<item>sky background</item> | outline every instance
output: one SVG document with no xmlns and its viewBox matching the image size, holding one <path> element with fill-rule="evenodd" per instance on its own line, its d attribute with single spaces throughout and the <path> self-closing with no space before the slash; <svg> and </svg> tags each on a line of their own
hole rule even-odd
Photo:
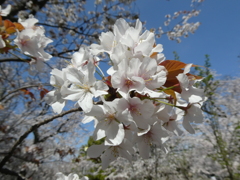
<svg viewBox="0 0 240 180">
<path fill-rule="evenodd" d="M 170 41 L 166 35 L 157 40 L 157 42 L 163 45 L 164 50 L 163 52 L 167 59 L 174 59 L 173 51 L 176 51 L 180 57 L 180 60 L 186 63 L 192 63 L 204 66 L 205 54 L 209 54 L 213 70 L 217 71 L 217 74 L 235 76 L 239 76 L 240 58 L 237 57 L 240 55 L 240 0 L 205 0 L 200 7 L 197 8 L 201 10 L 199 16 L 191 18 L 189 22 L 202 22 L 195 34 L 190 34 L 189 38 L 182 38 L 182 43 L 176 43 L 176 41 Z M 163 23 L 166 19 L 164 15 L 169 14 L 173 15 L 174 12 L 181 10 L 191 10 L 190 3 L 191 5 L 191 0 L 136 0 L 136 7 L 140 14 L 140 21 L 147 21 L 146 27 L 149 29 L 155 27 L 164 26 Z M 172 26 L 175 25 L 173 21 Z"/>
</svg>

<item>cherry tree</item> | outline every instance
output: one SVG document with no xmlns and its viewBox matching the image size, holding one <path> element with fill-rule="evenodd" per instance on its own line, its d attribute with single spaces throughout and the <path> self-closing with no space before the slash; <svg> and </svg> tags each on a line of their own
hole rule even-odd
<svg viewBox="0 0 240 180">
<path fill-rule="evenodd" d="M 34 1 L 1 1 L 1 15 L 0 24 L 1 28 L 0 45 L 0 52 L 2 56 L 0 63 L 1 80 L 0 105 L 1 121 L 0 128 L 0 143 L 3 148 L 0 153 L 1 158 L 0 169 L 3 179 L 14 177 L 19 179 L 34 178 L 52 178 L 57 171 L 69 172 L 72 164 L 64 161 L 69 161 L 69 156 L 74 156 L 76 145 L 82 143 L 84 135 L 89 134 L 82 126 L 82 122 L 86 123 L 94 120 L 96 128 L 94 134 L 96 140 L 105 138 L 104 144 L 98 146 L 103 150 L 96 153 L 93 147 L 88 149 L 88 154 L 93 157 L 101 156 L 104 168 L 119 155 L 125 157 L 131 161 L 134 151 L 132 143 L 137 143 L 142 157 L 147 158 L 150 152 L 150 144 L 141 142 L 150 141 L 161 147 L 163 151 L 168 151 L 164 144 L 168 137 L 167 131 L 180 135 L 181 131 L 176 123 L 184 115 L 183 126 L 188 132 L 195 133 L 189 122 L 201 123 L 202 119 L 200 107 L 205 100 L 202 90 L 196 88 L 192 85 L 202 78 L 189 73 L 190 67 L 195 65 L 166 60 L 162 52 L 162 45 L 156 43 L 153 32 L 147 30 L 142 33 L 143 25 L 138 18 L 138 14 L 131 10 L 134 1 L 95 1 L 93 10 L 87 12 L 86 7 L 87 1 L 56 1 L 52 0 Z M 179 41 L 180 37 L 194 32 L 200 24 L 189 24 L 188 20 L 199 13 L 193 6 L 193 11 L 175 13 L 174 19 L 181 15 L 184 21 L 170 31 L 163 32 L 163 28 L 158 28 L 157 38 L 166 33 L 171 39 Z M 108 77 L 104 76 L 100 65 L 104 60 L 108 60 L 111 67 L 108 71 Z M 103 81 L 96 78 L 94 72 L 98 72 Z M 108 152 L 116 152 L 116 156 L 110 157 Z M 153 120 L 144 123 L 149 117 Z M 75 107 L 69 100 L 76 102 Z M 193 1 L 193 5 L 202 2 Z M 60 162 L 57 166 L 56 163 L 59 158 Z M 169 16 L 166 25 L 169 25 Z M 143 147 L 148 147 L 145 152 Z M 198 116 L 196 120 L 191 118 Z M 155 133 L 161 131 L 160 135 Z M 133 133 L 135 137 L 130 137 Z M 108 125 L 105 120 L 109 121 Z"/>
</svg>

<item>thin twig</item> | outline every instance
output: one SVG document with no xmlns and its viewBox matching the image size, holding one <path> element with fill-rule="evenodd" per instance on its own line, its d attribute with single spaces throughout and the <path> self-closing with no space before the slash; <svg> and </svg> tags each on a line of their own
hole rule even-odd
<svg viewBox="0 0 240 180">
<path fill-rule="evenodd" d="M 35 130 L 39 128 L 39 127 L 48 123 L 56 119 L 57 118 L 62 117 L 73 112 L 82 111 L 82 109 L 80 108 L 75 108 L 73 109 L 72 109 L 68 111 L 62 113 L 58 115 L 56 115 L 50 118 L 46 119 L 43 121 L 30 127 L 31 128 L 27 131 L 21 136 L 20 137 L 15 143 L 12 147 L 10 151 L 8 153 L 2 160 L 0 163 L 0 171 L 6 163 L 11 157 L 13 155 L 14 151 L 17 147 L 17 146 L 21 144 L 27 136 Z"/>
</svg>

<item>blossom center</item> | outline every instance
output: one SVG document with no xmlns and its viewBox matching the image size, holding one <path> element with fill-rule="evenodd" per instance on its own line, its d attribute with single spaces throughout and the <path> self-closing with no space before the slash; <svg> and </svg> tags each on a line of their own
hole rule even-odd
<svg viewBox="0 0 240 180">
<path fill-rule="evenodd" d="M 20 43 L 22 46 L 27 46 L 27 42 L 31 39 L 22 39 L 21 38 Z"/>
<path fill-rule="evenodd" d="M 126 79 L 124 84 L 128 87 L 132 86 L 133 84 L 133 82 L 131 80 L 127 79 Z"/>
<path fill-rule="evenodd" d="M 136 105 L 130 105 L 129 108 L 128 108 L 131 113 L 136 113 L 134 114 L 142 115 L 138 108 L 137 109 Z"/>
</svg>

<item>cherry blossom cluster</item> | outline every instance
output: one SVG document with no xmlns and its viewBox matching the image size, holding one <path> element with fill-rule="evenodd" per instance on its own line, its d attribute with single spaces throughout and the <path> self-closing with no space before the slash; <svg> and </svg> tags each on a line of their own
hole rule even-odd
<svg viewBox="0 0 240 180">
<path fill-rule="evenodd" d="M 194 34 L 197 29 L 199 28 L 200 24 L 200 22 L 196 22 L 194 23 L 188 21 L 193 17 L 195 17 L 199 15 L 200 14 L 200 10 L 197 10 L 195 9 L 191 11 L 180 11 L 174 12 L 174 13 L 171 17 L 170 13 L 165 16 L 166 20 L 165 19 L 164 25 L 170 27 L 170 23 L 174 20 L 181 16 L 181 23 L 176 24 L 175 26 L 171 28 L 171 30 L 167 32 L 167 35 L 170 40 L 176 40 L 179 44 L 181 41 L 181 37 L 185 37 L 185 38 L 189 36 L 189 32 L 190 33 Z M 157 37 L 161 37 L 162 33 L 163 35 L 164 33 L 161 27 L 158 30 L 158 32 Z"/>
<path fill-rule="evenodd" d="M 119 157 L 127 158 L 131 163 L 132 156 L 135 152 L 134 147 L 138 147 L 138 152 L 142 158 L 149 158 L 151 145 L 155 145 L 159 147 L 165 152 L 167 152 L 166 141 L 172 133 L 179 135 L 183 134 L 183 128 L 193 135 L 195 132 L 191 124 L 194 123 L 200 123 L 204 120 L 201 108 L 202 104 L 206 99 L 203 90 L 197 88 L 194 84 L 203 78 L 190 74 L 190 68 L 196 65 L 170 60 L 166 60 L 162 52 L 163 48 L 161 44 L 156 44 L 154 33 L 147 30 L 142 33 L 142 23 L 137 19 L 135 27 L 131 27 L 124 19 L 118 19 L 113 26 L 113 32 L 106 32 L 101 34 L 99 38 L 100 43 L 89 46 L 82 46 L 79 51 L 74 53 L 70 62 L 67 67 L 61 70 L 57 69 L 52 69 L 50 83 L 56 88 L 46 95 L 46 100 L 52 107 L 55 113 L 61 113 L 66 104 L 67 99 L 76 102 L 75 106 L 80 106 L 85 115 L 81 120 L 84 123 L 94 122 L 95 129 L 93 135 L 95 140 L 103 139 L 105 142 L 99 145 L 94 145 L 88 148 L 88 156 L 92 158 L 101 158 L 103 168 L 107 168 L 110 163 Z M 107 77 L 100 67 L 108 59 L 110 67 L 106 72 Z M 102 54 L 107 55 L 107 59 L 102 59 Z M 38 52 L 38 56 L 45 57 L 42 53 Z"/>
<path fill-rule="evenodd" d="M 9 5 L 4 9 L 2 9 L 1 5 L 0 8 L 0 16 L 6 16 L 10 13 L 11 9 L 11 5 Z M 3 41 L 3 36 L 1 32 L 0 37 L 0 48 L 5 48 L 6 46 L 6 44 L 4 40 Z"/>
<path fill-rule="evenodd" d="M 18 23 L 9 21 L 10 20 L 2 20 L 2 16 L 6 16 L 10 13 L 11 9 L 11 5 L 9 5 L 4 9 L 0 8 L 0 29 L 1 27 L 0 34 L 0 53 L 7 53 L 12 49 L 16 51 L 16 47 L 20 48 L 21 53 L 31 58 L 30 64 L 35 66 L 35 68 L 39 71 L 41 71 L 43 67 L 43 63 L 44 61 L 48 61 L 52 56 L 44 51 L 45 47 L 50 43 L 53 41 L 45 36 L 45 31 L 44 27 L 34 25 L 39 21 L 31 15 L 30 15 L 28 19 L 23 19 L 19 18 Z M 12 45 L 12 36 L 14 36 L 14 38 L 13 43 L 16 45 Z"/>
<path fill-rule="evenodd" d="M 52 42 L 52 40 L 46 37 L 44 28 L 41 26 L 35 26 L 35 25 L 38 21 L 37 19 L 30 15 L 28 19 L 19 19 L 19 22 L 24 28 L 21 32 L 17 31 L 17 36 L 14 42 L 16 44 L 23 54 L 30 56 L 32 59 L 30 63 L 30 64 L 34 64 L 37 66 L 35 66 L 38 71 L 41 71 L 43 64 L 44 61 L 48 61 L 52 56 L 44 51 L 44 49 L 48 44 Z"/>
<path fill-rule="evenodd" d="M 90 179 L 86 176 L 85 176 L 80 179 L 78 175 L 76 174 L 74 174 L 72 173 L 67 176 L 66 176 L 61 172 L 60 172 L 56 173 L 56 175 L 57 179 L 55 180 L 88 180 Z"/>
</svg>

